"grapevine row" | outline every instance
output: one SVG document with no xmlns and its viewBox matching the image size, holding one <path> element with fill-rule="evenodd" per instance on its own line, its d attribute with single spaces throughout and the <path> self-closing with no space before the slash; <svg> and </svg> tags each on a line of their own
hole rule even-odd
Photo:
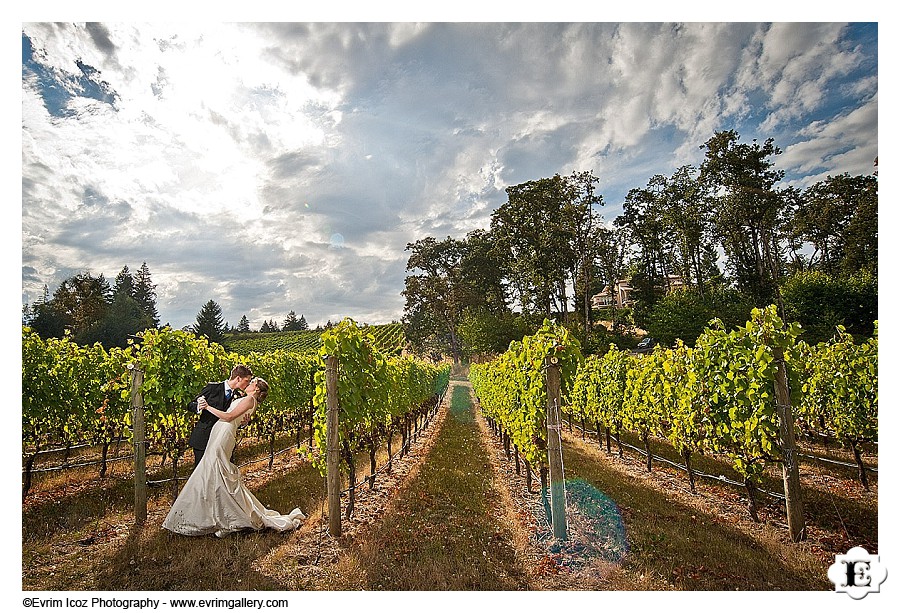
<svg viewBox="0 0 900 613">
<path fill-rule="evenodd" d="M 325 357 L 335 357 L 338 365 L 337 390 L 340 409 L 338 442 L 348 475 L 355 476 L 354 453 L 363 450 L 369 451 L 371 483 L 374 487 L 376 450 L 385 442 L 388 446 L 388 456 L 392 457 L 391 442 L 395 433 L 401 434 L 401 449 L 406 450 L 408 437 L 437 405 L 437 399 L 443 396 L 449 384 L 450 365 L 436 365 L 406 357 L 389 357 L 376 350 L 375 339 L 367 327 L 360 328 L 350 319 L 345 319 L 336 326 L 324 332 L 319 357 L 323 367 Z M 314 438 L 320 453 L 313 460 L 324 475 L 326 470 L 327 416 L 326 373 L 324 367 L 316 371 Z M 352 487 L 347 515 L 353 514 L 354 491 Z"/>
<path fill-rule="evenodd" d="M 642 439 L 647 453 L 647 469 L 651 469 L 650 437 L 664 437 L 683 456 L 693 488 L 692 454 L 713 453 L 727 456 L 748 490 L 751 514 L 755 514 L 753 495 L 768 464 L 783 461 L 774 376 L 780 362 L 786 369 L 797 428 L 828 431 L 854 449 L 863 483 L 867 485 L 858 445 L 877 439 L 877 335 L 858 345 L 841 328 L 832 342 L 812 347 L 797 339 L 801 327 L 783 323 L 774 306 L 755 310 L 746 325 L 728 332 L 715 320 L 691 348 L 681 343 L 672 348 L 657 347 L 653 353 L 638 357 L 613 346 L 605 354 L 582 357 L 564 330 L 548 322 L 535 337 L 527 337 L 490 363 L 473 365 L 470 377 L 486 418 L 499 421 L 529 462 L 543 462 L 544 395 L 541 365 L 544 358 L 564 347 L 562 399 L 571 417 L 606 428 L 608 446 L 610 432 L 632 431 Z"/>
<path fill-rule="evenodd" d="M 547 454 L 546 429 L 547 393 L 545 383 L 545 366 L 548 359 L 554 359 L 561 366 L 561 389 L 564 397 L 571 387 L 581 359 L 580 344 L 565 328 L 546 319 L 542 327 L 533 335 L 511 343 L 509 350 L 491 362 L 471 365 L 469 377 L 484 416 L 498 427 L 524 458 L 529 470 L 531 466 L 540 467 L 543 480 Z"/>
<path fill-rule="evenodd" d="M 313 417 L 323 410 L 316 390 L 324 367 L 322 353 L 299 353 L 280 350 L 239 355 L 184 331 L 167 329 L 145 331 L 129 348 L 106 351 L 99 345 L 79 346 L 67 338 L 44 340 L 28 328 L 23 328 L 23 394 L 22 423 L 25 482 L 23 492 L 28 491 L 34 458 L 40 451 L 52 447 L 68 447 L 83 443 L 103 446 L 104 456 L 110 442 L 131 435 L 131 367 L 143 371 L 142 393 L 148 448 L 169 458 L 175 475 L 196 417 L 185 410 L 186 405 L 208 381 L 225 379 L 234 363 L 244 363 L 270 383 L 270 393 L 247 427 L 247 434 L 274 442 L 276 434 L 291 433 L 299 437 L 303 429 L 315 430 L 320 427 Z M 343 364 L 349 382 L 341 401 L 351 408 L 348 420 L 368 411 L 381 417 L 385 405 L 396 419 L 418 410 L 425 401 L 424 395 L 433 396 L 449 377 L 449 370 L 407 358 L 387 358 L 371 348 L 372 336 L 361 332 L 352 321 L 346 320 L 323 338 L 323 348 L 332 346 L 331 338 L 356 334 L 360 343 L 368 348 L 370 358 L 383 366 L 364 381 L 351 372 L 361 364 Z M 359 393 L 374 404 L 366 407 L 354 401 Z M 348 424 L 348 433 L 356 435 L 356 430 Z"/>
<path fill-rule="evenodd" d="M 783 462 L 774 377 L 778 359 L 785 363 L 797 428 L 806 429 L 811 422 L 823 425 L 857 452 L 859 444 L 877 437 L 877 335 L 859 346 L 841 329 L 833 341 L 813 348 L 798 339 L 799 325 L 785 325 L 776 315 L 775 307 L 754 310 L 748 325 L 729 332 L 716 325 L 706 330 L 694 347 L 657 348 L 652 354 L 638 357 L 613 349 L 602 356 L 593 356 L 583 363 L 570 404 L 571 413 L 578 418 L 618 430 L 625 429 L 639 434 L 644 443 L 650 469 L 649 437 L 665 437 L 684 459 L 693 486 L 690 456 L 695 453 L 714 453 L 726 455 L 752 495 L 768 463 Z M 861 479 L 866 475 L 860 462 Z"/>
</svg>

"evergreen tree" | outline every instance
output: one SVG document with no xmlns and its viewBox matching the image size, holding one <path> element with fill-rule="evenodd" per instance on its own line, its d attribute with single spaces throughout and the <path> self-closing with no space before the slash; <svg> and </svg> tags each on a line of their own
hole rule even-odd
<svg viewBox="0 0 900 613">
<path fill-rule="evenodd" d="M 273 318 L 272 320 L 269 320 L 269 327 L 271 332 L 277 332 L 280 330 L 278 325 Z"/>
<path fill-rule="evenodd" d="M 303 329 L 300 324 L 300 322 L 296 316 L 295 312 L 292 309 L 287 316 L 282 327 L 282 331 L 298 331 Z"/>
<path fill-rule="evenodd" d="M 214 300 L 209 300 L 202 308 L 197 317 L 195 326 L 192 331 L 197 335 L 204 336 L 211 342 L 222 344 L 224 340 L 225 323 L 223 319 L 221 307 Z"/>
<path fill-rule="evenodd" d="M 63 338 L 66 328 L 66 318 L 59 310 L 54 302 L 50 299 L 48 287 L 44 285 L 42 296 L 36 300 L 31 307 L 27 316 L 27 325 L 31 328 L 42 338 Z"/>
<path fill-rule="evenodd" d="M 113 290 L 114 297 L 120 294 L 135 298 L 134 277 L 130 272 L 128 267 L 126 264 L 115 279 Z"/>
<path fill-rule="evenodd" d="M 301 314 L 299 321 L 299 329 L 302 330 L 308 330 L 309 326 L 304 316 Z"/>
<path fill-rule="evenodd" d="M 127 347 L 129 337 L 148 328 L 155 327 L 149 316 L 143 312 L 138 302 L 124 291 L 115 293 L 112 303 L 107 311 L 105 316 L 82 335 L 81 340 L 86 344 L 99 342 L 107 349 L 114 347 Z"/>
<path fill-rule="evenodd" d="M 264 320 L 263 324 L 261 326 L 259 332 L 264 333 L 271 332 L 272 331 L 270 327 L 269 322 Z"/>
<path fill-rule="evenodd" d="M 242 333 L 246 333 L 250 332 L 249 320 L 246 315 L 242 315 L 239 324 L 237 328 L 237 332 Z"/>
<path fill-rule="evenodd" d="M 156 295 L 155 290 L 156 286 L 152 283 L 149 269 L 145 261 L 134 277 L 134 292 L 133 296 L 141 307 L 142 311 L 148 315 L 153 322 L 153 327 L 158 327 L 159 323 L 159 317 L 156 305 Z"/>
<path fill-rule="evenodd" d="M 37 316 L 41 305 L 46 304 L 49 300 L 49 291 L 46 283 L 43 287 L 43 291 L 42 296 L 35 299 L 34 303 L 30 304 L 26 302 L 22 310 L 22 326 L 30 326 Z"/>
</svg>

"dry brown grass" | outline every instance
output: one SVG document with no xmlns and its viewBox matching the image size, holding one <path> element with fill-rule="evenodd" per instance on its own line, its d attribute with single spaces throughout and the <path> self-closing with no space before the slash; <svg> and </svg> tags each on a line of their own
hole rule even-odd
<svg viewBox="0 0 900 613">
<path fill-rule="evenodd" d="M 691 492 L 685 475 L 659 464 L 648 474 L 643 459 L 627 453 L 622 459 L 615 453 L 610 455 L 596 443 L 566 435 L 566 478 L 583 478 L 616 501 L 628 528 L 630 549 L 627 565 L 633 572 L 654 578 L 669 589 L 760 590 L 825 590 L 834 588 L 827 578 L 827 567 L 834 562 L 834 555 L 846 553 L 849 545 L 832 521 L 835 509 L 842 508 L 844 517 L 856 517 L 861 523 L 858 541 L 871 542 L 877 521 L 877 495 L 871 495 L 866 504 L 830 493 L 834 505 L 822 505 L 818 498 L 820 494 L 815 478 L 804 471 L 804 489 L 806 517 L 810 537 L 803 543 L 790 543 L 782 503 L 773 500 L 761 508 L 761 523 L 752 522 L 748 514 L 744 494 L 741 490 L 711 482 L 699 482 L 696 493 Z"/>
<path fill-rule="evenodd" d="M 70 489 L 68 495 L 45 498 L 38 491 L 23 515 L 23 590 L 130 590 L 257 589 L 279 589 L 278 585 L 265 577 L 244 572 L 251 562 L 282 542 L 286 536 L 267 532 L 243 535 L 241 539 L 192 538 L 179 537 L 161 529 L 160 525 L 171 504 L 168 488 L 151 490 L 146 524 L 135 528 L 133 521 L 133 488 L 130 479 L 121 478 L 100 483 L 90 480 Z M 272 472 L 252 465 L 244 472 L 261 501 L 270 507 L 280 509 L 291 503 L 302 508 L 321 497 L 318 472 L 294 454 L 282 455 Z"/>
</svg>

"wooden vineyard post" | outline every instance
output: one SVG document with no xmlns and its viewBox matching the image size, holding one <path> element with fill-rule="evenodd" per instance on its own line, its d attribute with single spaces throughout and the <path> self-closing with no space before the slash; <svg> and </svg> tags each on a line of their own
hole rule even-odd
<svg viewBox="0 0 900 613">
<path fill-rule="evenodd" d="M 313 401 L 314 394 L 310 394 L 309 407 L 309 427 L 308 444 L 311 449 L 314 443 L 315 413 L 314 399 Z M 316 386 L 315 381 L 315 373 L 311 368 L 310 377 L 310 389 L 315 390 Z"/>
<path fill-rule="evenodd" d="M 328 506 L 329 532 L 334 537 L 341 537 L 341 524 L 340 501 L 341 484 L 340 473 L 341 452 L 339 437 L 339 412 L 337 360 L 336 356 L 327 356 L 325 373 L 326 379 L 326 406 L 327 410 L 326 421 L 326 471 Z"/>
<path fill-rule="evenodd" d="M 134 471 L 135 505 L 135 522 L 137 526 L 144 523 L 147 517 L 147 493 L 146 460 L 145 421 L 143 401 L 141 390 L 143 382 L 143 373 L 137 366 L 131 365 L 132 375 L 131 397 L 133 412 Z"/>
<path fill-rule="evenodd" d="M 554 537 L 562 542 L 567 539 L 566 507 L 564 473 L 562 459 L 560 428 L 560 401 L 561 397 L 560 388 L 560 367 L 556 358 L 550 358 L 546 368 L 547 378 L 547 445 L 550 477 L 551 517 Z"/>
<path fill-rule="evenodd" d="M 784 352 L 782 347 L 775 347 L 774 352 L 776 368 L 775 377 L 775 392 L 777 412 L 779 420 L 781 443 L 783 459 L 783 475 L 786 511 L 790 535 L 793 542 L 800 542 L 805 536 L 805 523 L 797 457 L 795 446 L 792 409 L 791 405 L 788 378 L 784 361 Z"/>
</svg>

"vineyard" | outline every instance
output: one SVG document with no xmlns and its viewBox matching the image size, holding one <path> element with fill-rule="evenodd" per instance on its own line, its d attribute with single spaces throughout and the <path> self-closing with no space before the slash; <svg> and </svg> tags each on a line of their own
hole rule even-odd
<svg viewBox="0 0 900 613">
<path fill-rule="evenodd" d="M 396 430 L 408 434 L 410 422 L 419 419 L 429 402 L 446 388 L 450 368 L 408 358 L 382 355 L 370 330 L 347 319 L 321 335 L 322 347 L 316 352 L 294 352 L 277 349 L 240 355 L 181 330 L 145 330 L 137 344 L 107 352 L 99 344 L 83 348 L 67 339 L 43 340 L 27 328 L 23 330 L 23 403 L 22 407 L 23 497 L 29 492 L 34 464 L 39 455 L 54 450 L 67 450 L 86 445 L 100 448 L 100 475 L 106 474 L 108 450 L 113 442 L 132 439 L 133 371 L 138 370 L 144 375 L 139 390 L 146 427 L 145 453 L 159 455 L 170 462 L 172 475 L 178 475 L 195 416 L 184 408 L 207 382 L 226 379 L 233 364 L 244 363 L 271 385 L 271 393 L 244 431 L 246 436 L 269 442 L 272 455 L 276 438 L 287 436 L 299 442 L 302 433 L 324 446 L 325 414 L 324 356 L 333 355 L 341 359 L 340 382 L 344 413 L 340 428 L 345 460 L 352 464 L 352 454 L 361 444 L 373 449 Z M 396 328 L 381 328 L 382 340 L 397 333 Z M 173 492 L 177 492 L 177 478 L 172 480 Z"/>
<path fill-rule="evenodd" d="M 757 499 L 761 476 L 771 463 L 787 464 L 786 459 L 795 455 L 793 446 L 787 447 L 780 415 L 793 404 L 797 419 L 789 427 L 805 434 L 831 437 L 852 449 L 862 484 L 868 486 L 861 446 L 877 442 L 877 334 L 859 346 L 841 329 L 832 341 L 812 347 L 798 340 L 799 326 L 783 324 L 773 306 L 755 310 L 747 326 L 728 332 L 715 325 L 707 330 L 692 348 L 680 344 L 670 349 L 659 347 L 650 355 L 636 356 L 612 347 L 603 355 L 582 356 L 578 342 L 564 328 L 548 321 L 533 337 L 527 337 L 492 362 L 472 366 L 469 376 L 486 417 L 495 423 L 529 465 L 540 462 L 543 482 L 546 453 L 547 393 L 544 381 L 548 358 L 557 361 L 562 371 L 562 404 L 572 420 L 592 424 L 598 434 L 605 428 L 607 446 L 625 430 L 638 436 L 643 445 L 648 471 L 652 470 L 651 438 L 665 439 L 682 456 L 691 488 L 695 489 L 691 458 L 703 454 L 726 457 L 746 488 L 750 515 L 757 521 Z M 789 380 L 784 397 L 779 397 L 776 382 L 779 367 Z"/>
<path fill-rule="evenodd" d="M 492 589 L 484 586 L 549 589 L 693 589 L 686 556 L 701 555 L 718 572 L 713 589 L 822 589 L 821 561 L 858 543 L 877 549 L 868 475 L 877 472 L 877 404 L 877 336 L 860 344 L 841 331 L 829 342 L 812 347 L 797 339 L 798 327 L 784 324 L 771 308 L 755 311 L 746 326 L 728 332 L 713 324 L 692 347 L 660 348 L 641 356 L 612 347 L 605 353 L 586 356 L 567 329 L 550 321 L 491 361 L 470 366 L 473 406 L 445 410 L 448 385 L 459 403 L 470 383 L 450 382 L 450 367 L 380 352 L 371 329 L 347 320 L 324 332 L 316 351 L 273 350 L 240 354 L 180 331 L 151 329 L 125 351 L 79 346 L 66 339 L 44 340 L 23 329 L 23 507 L 27 510 L 24 537 L 30 589 L 56 589 L 61 556 L 122 546 L 96 573 L 77 571 L 84 589 L 225 589 L 231 569 L 219 566 L 220 577 L 152 573 L 153 560 L 219 556 L 217 543 L 159 537 L 158 523 L 179 487 L 193 416 L 183 409 L 207 381 L 224 379 L 233 363 L 244 362 L 271 384 L 270 394 L 243 432 L 241 467 L 278 506 L 302 504 L 313 519 L 289 540 L 273 535 L 233 543 L 248 564 L 259 564 L 257 542 L 278 550 L 281 569 L 264 571 L 247 589 L 421 589 L 422 584 L 449 589 Z M 845 447 L 859 477 L 858 492 L 845 499 L 848 480 L 834 481 L 847 468 L 805 468 L 803 484 L 807 512 L 804 536 L 816 542 L 778 555 L 804 559 L 802 571 L 786 570 L 761 553 L 772 545 L 746 547 L 718 525 L 773 525 L 779 548 L 800 547 L 784 534 L 784 511 L 766 502 L 766 495 L 784 501 L 772 469 L 786 463 L 780 419 L 785 404 L 792 406 L 792 425 L 802 438 Z M 133 444 L 134 383 L 137 379 L 146 421 L 146 442 L 160 490 L 152 497 L 148 541 L 122 541 L 130 496 L 113 493 L 132 477 L 108 477 L 108 466 Z M 552 449 L 561 440 L 565 447 L 566 495 L 571 529 L 567 545 L 549 534 Z M 325 491 L 326 458 L 337 449 L 343 481 L 337 503 Z M 345 513 L 343 541 L 325 533 L 334 503 Z M 370 565 L 384 575 L 364 582 L 340 564 Z M 341 399 L 338 426 L 329 433 L 329 384 Z M 61 467 L 94 476 L 57 479 L 42 476 L 63 458 Z M 77 514 L 77 544 L 54 545 Z M 694 540 L 662 557 L 653 554 L 685 534 Z M 605 572 L 576 580 L 588 568 L 612 568 L 620 568 L 610 584 Z M 633 481 L 666 483 L 664 496 Z M 753 557 L 754 579 L 732 566 L 750 564 L 744 557 Z M 558 393 L 547 382 L 550 368 L 559 370 Z M 552 426 L 555 393 L 564 422 Z M 87 456 L 99 456 L 98 468 L 77 466 Z M 779 372 L 785 375 L 789 397 L 779 396 Z M 732 514 L 738 499 L 746 503 L 743 520 Z M 685 506 L 672 506 L 670 498 L 681 490 Z M 447 565 L 430 575 L 422 572 L 432 564 Z M 105 510 L 92 501 L 116 498 Z M 683 489 L 669 468 L 682 471 Z M 446 585 L 443 577 L 469 577 Z M 483 549 L 483 559 L 464 553 Z M 338 562 L 365 553 L 357 562 Z"/>
<path fill-rule="evenodd" d="M 244 355 L 251 353 L 266 353 L 280 350 L 299 353 L 316 353 L 322 346 L 322 332 L 311 330 L 302 331 L 272 332 L 245 334 L 231 334 L 226 336 L 224 343 L 225 348 L 232 352 Z M 386 355 L 399 355 L 405 347 L 405 337 L 402 324 L 397 323 L 362 326 L 362 330 L 371 335 L 373 348 Z"/>
</svg>

